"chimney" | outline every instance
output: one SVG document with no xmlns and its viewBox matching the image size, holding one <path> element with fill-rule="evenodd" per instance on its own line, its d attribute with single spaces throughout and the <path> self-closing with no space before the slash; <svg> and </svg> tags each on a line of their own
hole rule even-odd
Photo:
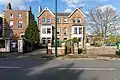
<svg viewBox="0 0 120 80">
<path fill-rule="evenodd" d="M 42 7 L 40 5 L 39 7 L 39 13 L 43 12 L 42 11 Z"/>
<path fill-rule="evenodd" d="M 84 7 L 79 7 L 79 8 L 82 12 L 82 8 Z"/>
</svg>

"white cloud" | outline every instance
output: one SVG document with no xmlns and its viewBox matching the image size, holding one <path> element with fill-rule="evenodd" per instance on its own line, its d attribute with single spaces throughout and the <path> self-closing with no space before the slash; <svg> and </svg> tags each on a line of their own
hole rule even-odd
<svg viewBox="0 0 120 80">
<path fill-rule="evenodd" d="M 72 10 L 73 9 L 68 8 L 63 11 L 67 13 L 72 12 Z"/>
<path fill-rule="evenodd" d="M 3 6 L 5 6 L 10 2 L 12 6 L 12 8 L 17 9 L 28 9 L 28 4 L 33 2 L 34 1 L 35 2 L 36 1 L 40 2 L 38 1 L 42 1 L 40 0 L 0 0 L 0 7 Z"/>
<path fill-rule="evenodd" d="M 85 6 L 84 2 L 87 1 L 92 1 L 101 2 L 110 1 L 108 0 L 61 0 L 68 6 L 66 7 L 72 8 L 81 7 Z"/>
</svg>

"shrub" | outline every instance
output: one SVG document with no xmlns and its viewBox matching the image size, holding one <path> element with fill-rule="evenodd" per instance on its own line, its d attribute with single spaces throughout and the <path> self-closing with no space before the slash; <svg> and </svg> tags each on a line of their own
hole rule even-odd
<svg viewBox="0 0 120 80">
<path fill-rule="evenodd" d="M 81 54 L 83 51 L 83 49 L 78 49 L 78 54 Z"/>
<path fill-rule="evenodd" d="M 120 57 L 120 50 L 118 51 L 116 51 L 116 55 L 119 55 Z"/>
</svg>

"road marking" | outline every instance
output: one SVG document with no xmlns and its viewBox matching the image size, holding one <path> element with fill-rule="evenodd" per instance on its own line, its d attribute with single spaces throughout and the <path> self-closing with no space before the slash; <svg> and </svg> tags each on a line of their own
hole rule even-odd
<svg viewBox="0 0 120 80">
<path fill-rule="evenodd" d="M 117 69 L 111 68 L 58 68 L 58 70 L 83 70 L 96 71 L 115 71 Z"/>
<path fill-rule="evenodd" d="M 0 69 L 7 69 L 5 68 L 9 69 L 13 69 L 22 68 L 20 67 L 14 67 L 4 66 L 0 66 Z"/>
</svg>

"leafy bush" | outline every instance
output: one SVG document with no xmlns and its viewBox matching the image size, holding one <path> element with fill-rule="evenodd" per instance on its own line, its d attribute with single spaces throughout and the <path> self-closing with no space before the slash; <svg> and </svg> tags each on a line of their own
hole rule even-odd
<svg viewBox="0 0 120 80">
<path fill-rule="evenodd" d="M 83 51 L 83 49 L 78 49 L 78 54 L 81 54 Z"/>
<path fill-rule="evenodd" d="M 120 57 L 120 50 L 118 51 L 116 51 L 116 55 L 119 55 Z"/>
</svg>

